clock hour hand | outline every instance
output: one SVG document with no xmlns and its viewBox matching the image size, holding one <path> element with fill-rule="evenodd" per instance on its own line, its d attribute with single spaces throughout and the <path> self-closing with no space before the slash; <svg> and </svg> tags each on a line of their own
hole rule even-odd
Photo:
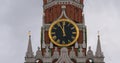
<svg viewBox="0 0 120 63">
<path fill-rule="evenodd" d="M 66 36 L 64 28 L 65 23 L 64 25 L 63 23 L 62 27 L 59 22 L 58 25 L 61 29 L 63 33 L 63 36 Z"/>
</svg>

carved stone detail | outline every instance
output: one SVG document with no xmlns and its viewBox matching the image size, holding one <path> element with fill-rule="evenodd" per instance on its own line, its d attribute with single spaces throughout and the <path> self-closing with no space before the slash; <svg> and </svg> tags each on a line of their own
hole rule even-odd
<svg viewBox="0 0 120 63">
<path fill-rule="evenodd" d="M 71 59 L 75 59 L 76 57 L 76 56 L 73 46 L 70 52 L 70 55 L 69 55 Z"/>
<path fill-rule="evenodd" d="M 55 47 L 55 50 L 54 50 L 52 58 L 54 59 L 58 59 L 59 57 L 59 53 L 57 47 Z"/>
<path fill-rule="evenodd" d="M 56 63 L 73 63 L 69 57 L 68 54 L 68 49 L 64 47 L 62 48 L 61 49 L 61 54 L 59 58 Z"/>
</svg>

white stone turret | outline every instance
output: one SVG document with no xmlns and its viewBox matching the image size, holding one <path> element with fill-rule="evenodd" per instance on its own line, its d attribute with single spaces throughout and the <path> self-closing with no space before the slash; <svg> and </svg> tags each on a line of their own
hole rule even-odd
<svg viewBox="0 0 120 63">
<path fill-rule="evenodd" d="M 69 55 L 71 59 L 75 59 L 76 58 L 76 54 L 73 47 L 72 48 L 70 52 L 70 55 Z"/>
<path fill-rule="evenodd" d="M 78 52 L 78 57 L 81 58 L 79 57 L 84 57 L 85 56 L 82 50 L 83 50 L 81 45 Z"/>
<path fill-rule="evenodd" d="M 43 55 L 42 57 L 42 53 L 39 46 L 38 49 L 39 50 L 37 50 L 35 58 L 38 60 L 38 59 L 42 59 Z"/>
<path fill-rule="evenodd" d="M 97 44 L 96 52 L 95 56 L 98 57 L 104 57 L 103 52 L 101 50 L 101 46 L 100 39 L 100 35 L 98 35 L 98 39 Z"/>
<path fill-rule="evenodd" d="M 87 47 L 85 41 L 83 41 L 82 47 L 85 48 Z"/>
<path fill-rule="evenodd" d="M 94 57 L 93 52 L 91 49 L 91 47 L 89 47 L 89 49 L 87 53 L 87 57 L 89 58 L 93 58 Z"/>
<path fill-rule="evenodd" d="M 56 46 L 52 57 L 54 59 L 58 59 L 59 57 L 59 53 L 57 48 Z"/>
<path fill-rule="evenodd" d="M 46 46 L 45 42 L 43 40 L 42 47 L 43 48 L 47 47 Z"/>
<path fill-rule="evenodd" d="M 25 63 L 28 63 L 35 62 L 35 60 L 32 49 L 31 40 L 31 35 L 29 30 L 29 35 L 28 46 L 25 58 Z"/>
<path fill-rule="evenodd" d="M 78 42 L 75 43 L 75 48 L 78 48 Z"/>
<path fill-rule="evenodd" d="M 51 57 L 48 46 L 47 45 L 45 51 L 46 49 L 46 51 L 44 55 L 45 58 L 50 58 Z"/>
<path fill-rule="evenodd" d="M 50 42 L 50 48 L 53 48 L 53 44 L 54 43 Z"/>
</svg>

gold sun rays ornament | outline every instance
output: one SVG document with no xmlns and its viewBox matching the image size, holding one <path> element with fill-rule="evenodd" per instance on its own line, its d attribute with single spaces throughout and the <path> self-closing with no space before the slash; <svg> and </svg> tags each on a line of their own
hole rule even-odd
<svg viewBox="0 0 120 63">
<path fill-rule="evenodd" d="M 51 25 L 49 29 L 49 39 L 50 37 L 51 42 L 58 46 L 64 46 L 62 47 L 66 46 L 69 46 L 74 44 L 77 40 L 79 36 L 79 31 L 78 27 L 72 20 L 66 19 L 60 19 L 55 21 L 51 24 Z"/>
</svg>

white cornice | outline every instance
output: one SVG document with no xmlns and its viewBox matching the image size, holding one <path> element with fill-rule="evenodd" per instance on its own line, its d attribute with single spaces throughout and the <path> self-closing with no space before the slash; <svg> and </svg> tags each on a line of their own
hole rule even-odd
<svg viewBox="0 0 120 63">
<path fill-rule="evenodd" d="M 82 9 L 83 9 L 83 5 L 78 2 L 71 0 L 55 0 L 55 1 L 48 3 L 42 7 L 44 7 L 44 10 L 53 6 L 57 4 L 70 4 Z"/>
</svg>

